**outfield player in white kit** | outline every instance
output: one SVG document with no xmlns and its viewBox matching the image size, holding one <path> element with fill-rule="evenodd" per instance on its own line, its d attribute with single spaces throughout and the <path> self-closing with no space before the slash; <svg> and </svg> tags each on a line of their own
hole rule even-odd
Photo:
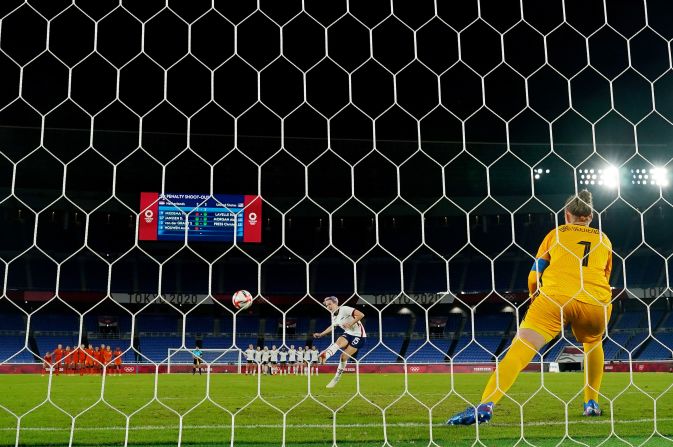
<svg viewBox="0 0 673 447">
<path fill-rule="evenodd" d="M 304 362 L 304 352 L 302 347 L 299 347 L 296 353 L 297 361 L 296 367 L 295 374 L 303 374 Z"/>
<path fill-rule="evenodd" d="M 342 350 L 339 364 L 334 378 L 328 383 L 327 388 L 333 388 L 339 381 L 349 358 L 353 358 L 357 354 L 358 350 L 365 346 L 366 338 L 366 332 L 361 321 L 364 316 L 362 312 L 349 306 L 338 306 L 338 298 L 331 296 L 324 299 L 324 305 L 332 313 L 332 325 L 319 333 L 314 333 L 314 338 L 319 338 L 331 333 L 334 326 L 338 326 L 345 331 L 342 335 L 319 355 L 319 363 L 324 364 L 333 355 L 340 350 Z"/>
<path fill-rule="evenodd" d="M 297 353 L 295 349 L 294 345 L 290 345 L 290 347 L 288 351 L 288 359 L 290 371 L 289 369 L 288 373 L 296 374 L 296 355 Z"/>
<path fill-rule="evenodd" d="M 270 374 L 274 376 L 277 372 L 278 360 L 278 351 L 275 345 L 272 345 L 272 347 L 270 351 Z"/>
<path fill-rule="evenodd" d="M 304 351 L 304 352 L 305 373 L 310 376 L 312 367 L 311 351 L 310 347 L 306 344 Z"/>
<path fill-rule="evenodd" d="M 316 375 L 318 374 L 319 356 L 319 351 L 318 351 L 316 346 L 313 346 L 310 352 L 311 358 L 311 364 L 313 365 L 314 371 L 313 371 Z M 310 375 L 310 370 L 309 373 Z"/>
<path fill-rule="evenodd" d="M 262 357 L 262 353 L 261 348 L 259 345 L 256 349 L 254 358 L 255 364 L 255 370 L 256 368 L 255 374 L 259 371 L 261 370 Z"/>
<path fill-rule="evenodd" d="M 269 369 L 270 353 L 268 346 L 264 346 L 263 350 L 262 351 L 262 371 L 264 375 L 268 374 Z"/>
<path fill-rule="evenodd" d="M 287 374 L 287 361 L 288 353 L 285 347 L 282 347 L 279 351 L 278 355 L 279 355 L 280 360 L 279 365 L 279 373 L 282 374 Z"/>
<path fill-rule="evenodd" d="M 247 348 L 245 352 L 246 358 L 246 367 L 245 374 L 254 374 L 256 369 L 255 364 L 255 351 L 252 344 L 249 344 L 248 349 Z"/>
</svg>

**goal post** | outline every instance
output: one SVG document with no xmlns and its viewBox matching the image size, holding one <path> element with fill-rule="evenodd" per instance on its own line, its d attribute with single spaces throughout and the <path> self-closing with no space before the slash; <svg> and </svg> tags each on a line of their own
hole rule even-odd
<svg viewBox="0 0 673 447">
<path fill-rule="evenodd" d="M 234 367 L 237 374 L 241 373 L 244 357 L 241 349 L 231 348 L 224 349 L 220 348 L 203 348 L 201 357 L 207 371 L 216 373 L 219 367 Z M 187 366 L 192 367 L 194 357 L 191 349 L 179 348 L 167 348 L 166 373 L 188 372 Z M 226 368 L 221 368 L 226 372 Z"/>
</svg>

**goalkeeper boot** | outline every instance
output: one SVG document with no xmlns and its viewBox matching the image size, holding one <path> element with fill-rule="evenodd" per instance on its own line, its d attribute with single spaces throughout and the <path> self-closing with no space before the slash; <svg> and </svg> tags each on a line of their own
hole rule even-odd
<svg viewBox="0 0 673 447">
<path fill-rule="evenodd" d="M 583 415 L 588 417 L 597 416 L 601 416 L 602 414 L 602 410 L 601 410 L 599 405 L 595 400 L 591 399 L 586 403 L 584 403 L 584 410 Z"/>
<path fill-rule="evenodd" d="M 487 403 L 483 403 L 476 407 L 476 412 L 474 407 L 470 406 L 466 410 L 451 417 L 446 423 L 448 425 L 471 425 L 478 421 L 479 424 L 491 421 L 494 405 L 492 401 Z"/>
</svg>

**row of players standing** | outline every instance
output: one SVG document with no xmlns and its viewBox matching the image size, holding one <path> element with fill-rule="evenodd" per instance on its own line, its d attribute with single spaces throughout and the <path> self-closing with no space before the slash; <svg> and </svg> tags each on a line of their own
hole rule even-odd
<svg viewBox="0 0 673 447">
<path fill-rule="evenodd" d="M 108 375 L 121 375 L 122 354 L 124 354 L 118 346 L 112 351 L 111 346 L 103 344 L 99 347 L 95 347 L 90 343 L 87 348 L 83 343 L 79 347 L 75 346 L 72 350 L 68 345 L 64 350 L 62 344 L 58 344 L 56 348 L 50 352 L 46 352 L 43 358 L 44 373 L 48 374 L 52 368 L 55 375 L 60 375 L 61 372 L 74 375 L 77 371 L 79 375 L 92 374 L 101 374 L 105 365 L 108 369 Z"/>
<path fill-rule="evenodd" d="M 290 345 L 289 350 L 282 346 L 279 350 L 274 344 L 269 350 L 268 346 L 254 348 L 251 343 L 245 351 L 246 361 L 246 374 L 256 374 L 258 367 L 261 369 L 262 374 L 289 374 L 318 373 L 319 352 L 315 346 L 295 349 L 295 345 Z"/>
</svg>

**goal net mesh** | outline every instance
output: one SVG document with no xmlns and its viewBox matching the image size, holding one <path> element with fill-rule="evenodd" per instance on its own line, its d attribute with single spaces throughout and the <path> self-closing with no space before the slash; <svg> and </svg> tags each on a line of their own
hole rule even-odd
<svg viewBox="0 0 673 447">
<path fill-rule="evenodd" d="M 0 445 L 82 445 L 92 439 L 116 445 L 196 445 L 202 442 L 337 445 L 563 445 L 660 445 L 673 442 L 671 381 L 639 373 L 670 370 L 673 351 L 671 298 L 673 117 L 671 51 L 673 7 L 666 1 L 567 0 L 383 1 L 71 1 L 5 0 L 0 7 L 0 195 L 2 296 L 0 300 L 0 369 L 4 372 L 44 372 L 45 378 L 21 397 L 21 379 L 2 375 L 8 386 L 0 397 Z M 613 315 L 604 341 L 607 371 L 601 399 L 607 418 L 581 420 L 582 376 L 548 373 L 550 362 L 563 364 L 569 346 L 580 346 L 568 328 L 547 346 L 496 411 L 497 427 L 451 430 L 442 424 L 452 414 L 478 402 L 487 374 L 503 357 L 529 304 L 526 278 L 543 235 L 562 222 L 564 199 L 583 188 L 594 193 L 594 223 L 614 242 Z M 237 375 L 248 345 L 325 349 L 340 332 L 313 341 L 312 337 L 332 323 L 321 301 L 330 294 L 363 312 L 368 341 L 333 392 L 324 389 L 335 370 L 338 353 L 315 375 L 250 378 Z M 155 218 L 139 200 L 148 191 L 187 221 L 196 215 L 167 194 L 187 193 L 222 204 L 218 194 L 245 194 L 260 202 L 261 218 L 251 217 L 248 204 L 234 211 L 260 227 L 261 241 L 142 241 L 138 229 Z M 123 382 L 98 360 L 69 369 L 67 353 L 62 367 L 42 369 L 42 358 L 58 346 L 105 345 L 121 351 L 121 372 L 138 382 Z M 195 346 L 204 348 L 207 380 L 196 383 L 179 374 L 164 375 L 170 365 L 190 363 Z M 250 310 L 235 312 L 230 295 L 243 288 L 256 297 Z M 86 387 L 73 386 L 80 369 L 87 369 Z"/>
</svg>

